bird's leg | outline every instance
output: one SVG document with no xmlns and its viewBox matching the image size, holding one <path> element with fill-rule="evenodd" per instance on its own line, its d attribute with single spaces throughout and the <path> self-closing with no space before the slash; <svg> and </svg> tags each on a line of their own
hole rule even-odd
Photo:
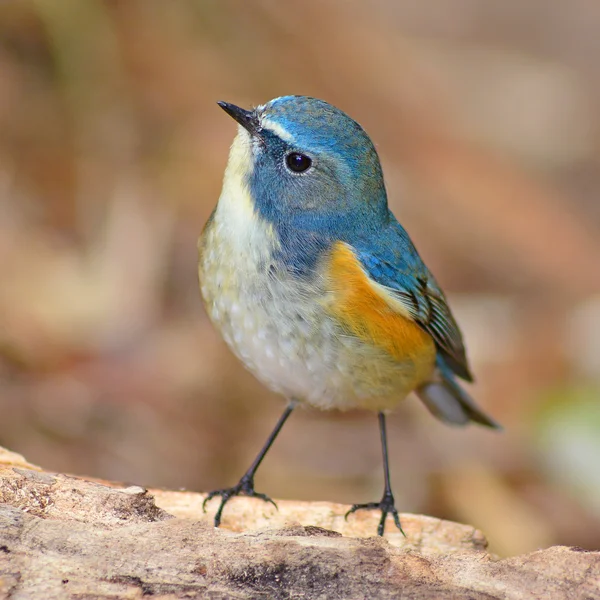
<svg viewBox="0 0 600 600">
<path fill-rule="evenodd" d="M 382 515 L 377 530 L 379 536 L 383 536 L 386 519 L 388 514 L 392 515 L 396 526 L 404 536 L 405 534 L 401 525 L 391 488 L 388 457 L 387 439 L 385 415 L 382 411 L 378 415 L 380 429 L 383 459 L 384 475 L 384 491 L 383 496 L 380 502 L 374 502 L 363 504 L 354 504 L 346 514 L 345 519 L 350 514 L 358 510 L 367 509 L 375 509 L 380 510 Z"/>
<path fill-rule="evenodd" d="M 208 494 L 203 503 L 203 511 L 206 512 L 206 505 L 208 501 L 217 496 L 221 496 L 221 501 L 214 518 L 214 526 L 217 527 L 220 525 L 222 513 L 226 504 L 232 497 L 240 495 L 259 498 L 274 505 L 277 509 L 276 503 L 269 497 L 266 494 L 258 493 L 254 490 L 254 477 L 257 470 L 261 463 L 283 426 L 295 407 L 296 403 L 292 401 L 288 405 L 262 448 L 249 468 L 236 485 L 230 488 L 223 489 L 212 491 Z"/>
</svg>

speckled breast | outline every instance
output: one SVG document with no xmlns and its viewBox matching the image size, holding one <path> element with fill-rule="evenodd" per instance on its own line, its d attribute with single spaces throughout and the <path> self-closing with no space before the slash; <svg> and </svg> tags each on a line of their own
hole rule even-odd
<svg viewBox="0 0 600 600">
<path fill-rule="evenodd" d="M 209 316 L 231 349 L 258 378 L 274 391 L 318 407 L 346 409 L 360 407 L 381 410 L 392 407 L 411 391 L 413 373 L 410 364 L 401 364 L 379 348 L 366 344 L 343 329 L 326 308 L 328 292 L 324 279 L 316 273 L 309 278 L 294 275 L 272 258 L 273 234 L 256 221 L 233 236 L 234 227 L 218 209 L 205 230 L 199 242 L 200 255 L 199 272 L 202 294 Z"/>
</svg>

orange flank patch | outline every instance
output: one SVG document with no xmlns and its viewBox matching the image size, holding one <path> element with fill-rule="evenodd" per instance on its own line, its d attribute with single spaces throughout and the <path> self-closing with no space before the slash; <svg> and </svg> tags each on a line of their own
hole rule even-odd
<svg viewBox="0 0 600 600">
<path fill-rule="evenodd" d="M 401 313 L 399 307 L 394 308 L 395 299 L 387 297 L 385 289 L 372 282 L 352 250 L 346 243 L 338 242 L 334 247 L 327 266 L 328 286 L 332 296 L 329 308 L 332 313 L 344 326 L 360 339 L 384 350 L 400 363 L 413 363 L 415 370 L 415 381 L 416 385 L 428 378 L 433 368 L 435 357 L 435 347 L 432 337 L 409 317 Z"/>
</svg>

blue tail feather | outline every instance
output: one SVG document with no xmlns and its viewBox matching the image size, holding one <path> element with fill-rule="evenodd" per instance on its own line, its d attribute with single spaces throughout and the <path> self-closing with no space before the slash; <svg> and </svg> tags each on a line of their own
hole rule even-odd
<svg viewBox="0 0 600 600">
<path fill-rule="evenodd" d="M 445 363 L 443 358 L 438 356 L 437 362 L 436 379 L 426 383 L 417 389 L 416 393 L 433 415 L 446 423 L 463 426 L 472 421 L 491 428 L 498 429 L 503 429 L 497 422 L 483 412 L 465 390 L 457 383 L 451 370 Z"/>
</svg>

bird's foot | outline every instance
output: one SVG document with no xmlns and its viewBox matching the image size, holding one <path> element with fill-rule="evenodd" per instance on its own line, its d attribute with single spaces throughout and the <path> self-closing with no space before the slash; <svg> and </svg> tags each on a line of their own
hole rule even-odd
<svg viewBox="0 0 600 600">
<path fill-rule="evenodd" d="M 345 519 L 351 514 L 359 510 L 381 510 L 381 518 L 378 527 L 377 532 L 379 536 L 383 536 L 387 515 L 391 514 L 394 520 L 396 526 L 405 537 L 407 537 L 401 526 L 399 515 L 394 502 L 394 498 L 391 492 L 385 492 L 380 502 L 374 502 L 362 504 L 354 504 L 346 514 Z"/>
<path fill-rule="evenodd" d="M 214 526 L 219 527 L 223 510 L 228 501 L 235 496 L 245 496 L 257 498 L 270 503 L 277 509 L 277 505 L 270 497 L 265 494 L 259 493 L 254 490 L 254 483 L 253 478 L 244 476 L 237 485 L 230 488 L 212 491 L 206 497 L 203 502 L 203 511 L 206 512 L 206 505 L 213 497 L 221 496 L 221 501 L 214 518 Z"/>
</svg>

